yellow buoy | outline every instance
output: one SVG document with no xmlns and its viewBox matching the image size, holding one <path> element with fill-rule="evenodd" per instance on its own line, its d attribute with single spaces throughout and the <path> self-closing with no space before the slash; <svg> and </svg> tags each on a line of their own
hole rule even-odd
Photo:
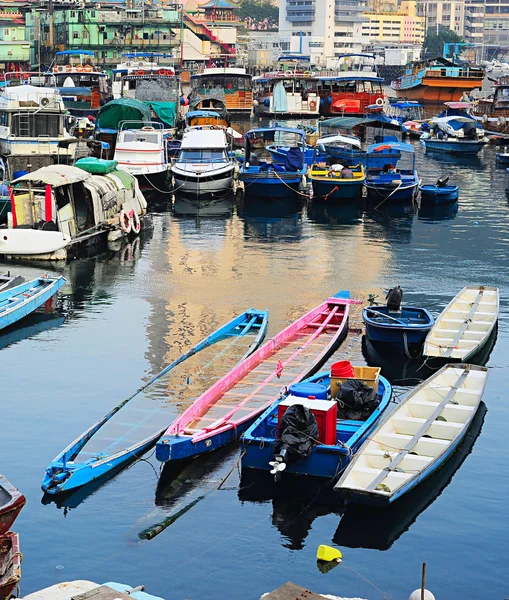
<svg viewBox="0 0 509 600">
<path fill-rule="evenodd" d="M 330 562 L 332 561 L 341 562 L 342 558 L 342 553 L 338 549 L 325 545 L 319 545 L 317 552 L 317 559 L 320 560 Z"/>
</svg>

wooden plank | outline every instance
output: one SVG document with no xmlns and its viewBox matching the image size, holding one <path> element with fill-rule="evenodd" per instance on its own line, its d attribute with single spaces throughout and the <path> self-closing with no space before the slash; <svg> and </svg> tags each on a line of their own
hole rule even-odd
<svg viewBox="0 0 509 600">
<path fill-rule="evenodd" d="M 432 422 L 439 416 L 443 409 L 454 396 L 470 372 L 470 367 L 467 365 L 460 376 L 443 399 L 437 406 L 431 415 L 421 426 L 416 433 L 408 442 L 405 446 L 391 462 L 387 467 L 385 467 L 366 489 L 368 491 L 373 491 L 388 475 L 395 467 L 397 467 L 429 428 Z"/>
</svg>

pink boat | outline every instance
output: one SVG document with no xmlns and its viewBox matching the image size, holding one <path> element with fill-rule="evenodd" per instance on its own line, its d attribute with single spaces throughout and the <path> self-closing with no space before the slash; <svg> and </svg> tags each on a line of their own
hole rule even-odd
<svg viewBox="0 0 509 600">
<path fill-rule="evenodd" d="M 255 418 L 279 398 L 281 391 L 315 373 L 339 346 L 348 332 L 349 305 L 360 303 L 350 299 L 349 292 L 343 291 L 332 297 L 287 327 L 206 391 L 181 415 L 172 423 L 156 446 L 156 458 L 162 462 L 176 461 L 195 457 L 214 450 L 235 440 L 248 428 Z"/>
</svg>

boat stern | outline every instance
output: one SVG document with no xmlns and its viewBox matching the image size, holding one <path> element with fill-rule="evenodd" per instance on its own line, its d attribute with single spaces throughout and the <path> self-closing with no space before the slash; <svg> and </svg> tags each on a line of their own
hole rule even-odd
<svg viewBox="0 0 509 600">
<path fill-rule="evenodd" d="M 70 243 L 70 238 L 59 231 L 53 231 L 30 229 L 14 228 L 2 231 L 0 238 L 0 255 L 17 257 L 56 260 L 64 260 L 67 254 L 66 247 Z"/>
</svg>

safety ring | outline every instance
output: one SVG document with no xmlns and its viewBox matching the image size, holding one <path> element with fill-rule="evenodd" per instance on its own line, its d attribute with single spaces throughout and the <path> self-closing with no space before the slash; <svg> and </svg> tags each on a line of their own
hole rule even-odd
<svg viewBox="0 0 509 600">
<path fill-rule="evenodd" d="M 131 210 L 130 215 L 130 222 L 132 231 L 136 234 L 140 233 L 141 228 L 141 224 L 139 216 L 134 210 Z"/>
<path fill-rule="evenodd" d="M 375 104 L 379 106 L 383 106 L 384 102 L 383 98 L 380 98 L 380 97 L 376 99 Z"/>
<path fill-rule="evenodd" d="M 123 233 L 128 234 L 130 233 L 132 227 L 132 223 L 130 218 L 129 216 L 123 208 L 119 216 L 119 220 L 120 228 Z"/>
</svg>

